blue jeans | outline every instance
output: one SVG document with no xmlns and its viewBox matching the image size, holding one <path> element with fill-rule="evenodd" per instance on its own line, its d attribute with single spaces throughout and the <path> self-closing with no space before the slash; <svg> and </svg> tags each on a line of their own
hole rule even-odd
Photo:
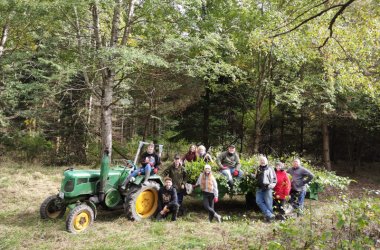
<svg viewBox="0 0 380 250">
<path fill-rule="evenodd" d="M 273 211 L 273 190 L 271 189 L 257 189 L 256 194 L 256 202 L 260 209 L 262 211 L 265 216 L 269 218 L 274 216 Z"/>
<path fill-rule="evenodd" d="M 221 170 L 220 172 L 224 175 L 226 176 L 228 181 L 232 181 L 233 176 L 233 172 L 234 172 L 236 168 L 228 168 L 230 169 Z M 243 175 L 243 171 L 239 170 L 238 171 L 239 173 L 237 177 L 235 178 L 241 178 Z"/>
<path fill-rule="evenodd" d="M 291 197 L 289 202 L 295 210 L 296 209 L 303 209 L 305 197 L 306 195 L 306 190 L 300 191 L 291 190 L 290 194 L 290 198 Z"/>
<path fill-rule="evenodd" d="M 131 177 L 135 177 L 139 175 L 140 172 L 141 175 L 145 175 L 146 172 L 151 172 L 152 168 L 150 165 L 151 164 L 146 164 L 145 167 L 141 167 L 136 170 L 133 171 L 130 175 Z"/>
</svg>

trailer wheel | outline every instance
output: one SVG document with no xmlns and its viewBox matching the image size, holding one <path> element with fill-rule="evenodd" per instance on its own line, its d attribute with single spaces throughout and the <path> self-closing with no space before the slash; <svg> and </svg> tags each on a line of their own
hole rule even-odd
<svg viewBox="0 0 380 250">
<path fill-rule="evenodd" d="M 153 181 L 149 181 L 147 185 L 137 186 L 135 185 L 130 187 L 125 198 L 124 203 L 125 208 L 128 218 L 135 221 L 139 221 L 153 217 L 156 213 L 158 208 L 158 196 L 159 184 Z"/>
<path fill-rule="evenodd" d="M 66 210 L 66 206 L 61 198 L 60 199 L 57 195 L 54 195 L 47 197 L 43 202 L 40 207 L 40 215 L 42 219 L 55 219 L 62 218 L 64 215 Z"/>
<path fill-rule="evenodd" d="M 79 233 L 85 230 L 93 223 L 94 219 L 94 213 L 90 206 L 89 206 L 85 204 L 81 204 L 70 211 L 66 221 L 66 230 L 72 233 Z"/>
</svg>

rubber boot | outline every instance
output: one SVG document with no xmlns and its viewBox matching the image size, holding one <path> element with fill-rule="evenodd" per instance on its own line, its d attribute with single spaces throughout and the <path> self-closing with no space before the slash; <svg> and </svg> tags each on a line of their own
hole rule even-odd
<svg viewBox="0 0 380 250">
<path fill-rule="evenodd" d="M 149 172 L 145 172 L 145 177 L 143 185 L 148 185 L 149 184 L 148 180 L 150 177 L 150 170 Z"/>
</svg>

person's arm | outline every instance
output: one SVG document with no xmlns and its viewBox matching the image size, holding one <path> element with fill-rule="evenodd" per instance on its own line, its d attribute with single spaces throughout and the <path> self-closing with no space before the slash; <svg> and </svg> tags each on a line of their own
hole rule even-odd
<svg viewBox="0 0 380 250">
<path fill-rule="evenodd" d="M 183 167 L 183 181 L 182 185 L 186 185 L 184 184 L 187 183 L 188 178 L 186 169 Z"/>
<path fill-rule="evenodd" d="M 216 162 L 220 169 L 221 170 L 227 169 L 222 165 L 223 158 L 226 156 L 224 156 L 224 152 L 223 152 L 219 154 L 216 159 Z"/>
<path fill-rule="evenodd" d="M 159 169 L 161 164 L 161 160 L 159 156 L 156 154 L 154 155 L 155 159 L 155 165 L 154 166 Z"/>
<path fill-rule="evenodd" d="M 236 165 L 235 166 L 237 170 L 240 170 L 241 166 L 239 155 L 236 153 L 235 154 Z"/>
<path fill-rule="evenodd" d="M 143 166 L 145 164 L 145 160 L 147 156 L 147 152 L 145 152 L 141 155 L 140 162 Z"/>
<path fill-rule="evenodd" d="M 169 174 L 171 166 L 167 167 L 163 172 L 163 176 L 165 177 L 170 175 Z"/>
<path fill-rule="evenodd" d="M 304 182 L 304 184 L 308 184 L 314 177 L 314 175 L 308 170 L 304 168 L 303 167 L 304 172 L 303 170 Z"/>
<path fill-rule="evenodd" d="M 270 171 L 271 183 L 268 187 L 271 189 L 272 189 L 276 186 L 277 182 L 277 177 L 275 172 L 273 168 L 271 167 L 269 167 Z"/>
<path fill-rule="evenodd" d="M 193 186 L 195 187 L 199 186 L 201 183 L 202 174 L 201 172 L 200 176 L 199 176 L 197 181 L 195 185 Z"/>
<path fill-rule="evenodd" d="M 216 180 L 213 176 L 212 178 L 213 186 L 213 191 L 215 198 L 218 198 L 218 188 Z"/>
<path fill-rule="evenodd" d="M 285 194 L 287 196 L 290 194 L 291 186 L 290 180 L 287 173 L 286 175 L 285 173 L 285 179 L 284 181 L 285 187 L 284 186 Z"/>
</svg>

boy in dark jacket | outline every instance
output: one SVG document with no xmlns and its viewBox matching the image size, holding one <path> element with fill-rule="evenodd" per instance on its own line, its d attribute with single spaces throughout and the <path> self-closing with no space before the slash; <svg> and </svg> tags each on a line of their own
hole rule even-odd
<svg viewBox="0 0 380 250">
<path fill-rule="evenodd" d="M 176 221 L 179 207 L 176 189 L 172 186 L 172 179 L 168 177 L 167 176 L 164 180 L 165 184 L 164 186 L 160 188 L 158 196 L 158 209 L 159 213 L 157 215 L 157 220 L 161 220 L 164 218 L 166 218 L 169 213 L 172 213 L 171 221 Z"/>
</svg>

